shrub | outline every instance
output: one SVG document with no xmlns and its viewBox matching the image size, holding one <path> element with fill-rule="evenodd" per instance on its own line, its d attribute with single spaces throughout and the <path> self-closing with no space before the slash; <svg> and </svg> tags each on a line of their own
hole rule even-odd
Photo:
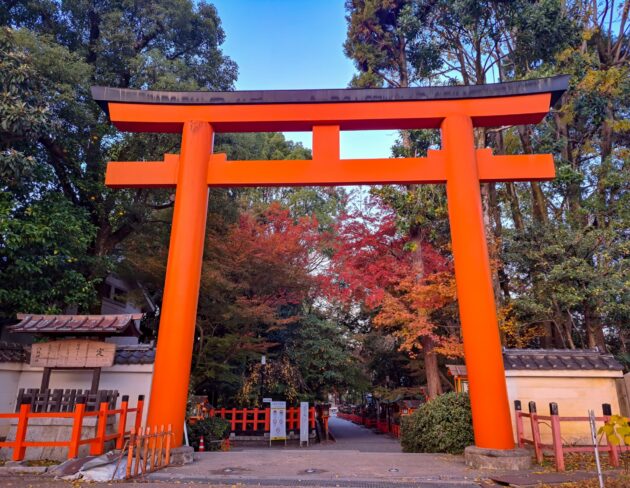
<svg viewBox="0 0 630 488">
<path fill-rule="evenodd" d="M 219 417 L 210 417 L 198 421 L 193 424 L 188 426 L 189 444 L 194 447 L 196 452 L 199 448 L 199 440 L 202 435 L 204 438 L 205 448 L 207 451 L 220 449 L 220 442 L 215 442 L 225 439 L 229 436 L 230 428 L 231 427 L 229 422 Z"/>
<path fill-rule="evenodd" d="M 436 398 L 421 406 L 410 416 L 402 418 L 401 439 L 401 444 L 404 452 L 417 452 L 448 453 L 457 454 L 463 452 L 464 448 L 474 443 L 471 411 L 468 393 L 447 393 Z"/>
</svg>

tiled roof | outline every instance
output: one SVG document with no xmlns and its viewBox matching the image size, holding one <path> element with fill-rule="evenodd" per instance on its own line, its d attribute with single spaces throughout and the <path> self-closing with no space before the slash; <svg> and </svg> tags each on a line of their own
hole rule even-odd
<svg viewBox="0 0 630 488">
<path fill-rule="evenodd" d="M 40 315 L 18 314 L 19 323 L 7 328 L 10 332 L 21 333 L 44 334 L 62 334 L 66 335 L 85 334 L 89 335 L 100 334 L 119 334 L 125 331 L 133 321 L 142 318 L 142 314 L 100 315 Z"/>
<path fill-rule="evenodd" d="M 450 375 L 454 377 L 459 376 L 464 376 L 467 374 L 466 367 L 465 365 L 449 365 L 447 364 L 446 366 Z"/>
<path fill-rule="evenodd" d="M 6 362 L 21 363 L 26 361 L 27 355 L 24 348 L 24 345 L 15 343 L 4 342 L 0 342 L 0 362 Z"/>
<path fill-rule="evenodd" d="M 123 365 L 146 364 L 153 364 L 155 359 L 155 347 L 150 344 L 139 344 L 135 345 L 117 345 L 114 360 L 114 364 Z M 28 363 L 30 359 L 30 346 L 16 343 L 0 342 L 0 362 Z"/>
<path fill-rule="evenodd" d="M 622 371 L 623 367 L 612 355 L 599 352 L 598 350 L 545 349 L 504 349 L 503 356 L 505 370 L 537 370 L 542 371 L 565 370 L 590 370 L 613 371 Z M 453 376 L 466 376 L 467 372 L 465 365 L 446 365 Z"/>
<path fill-rule="evenodd" d="M 155 357 L 155 350 L 154 346 L 147 344 L 140 344 L 136 345 L 117 345 L 114 362 L 114 364 L 124 365 L 143 364 L 150 364 L 154 363 Z"/>
<path fill-rule="evenodd" d="M 554 349 L 505 349 L 503 353 L 505 370 L 617 370 L 621 371 L 623 367 L 612 355 L 602 353 L 597 350 L 576 350 Z"/>
</svg>

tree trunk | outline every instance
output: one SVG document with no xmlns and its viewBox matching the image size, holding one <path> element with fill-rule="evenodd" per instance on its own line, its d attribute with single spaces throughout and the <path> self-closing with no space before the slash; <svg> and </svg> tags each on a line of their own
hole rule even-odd
<svg viewBox="0 0 630 488">
<path fill-rule="evenodd" d="M 535 223 L 540 224 L 547 224 L 548 220 L 546 199 L 538 182 L 531 182 L 530 184 L 532 196 L 532 212 Z M 534 150 L 531 138 L 530 127 L 519 126 L 518 131 L 523 149 L 526 154 L 534 154 Z"/>
<path fill-rule="evenodd" d="M 429 399 L 434 398 L 443 393 L 441 382 L 437 355 L 434 351 L 434 344 L 433 339 L 429 336 L 422 337 L 425 370 L 427 381 L 427 388 Z"/>
<path fill-rule="evenodd" d="M 506 193 L 508 202 L 509 202 L 512 219 L 514 223 L 515 228 L 520 234 L 524 229 L 524 224 L 523 217 L 521 212 L 517 193 L 516 195 L 515 187 L 513 182 L 506 182 Z"/>
<path fill-rule="evenodd" d="M 605 337 L 603 331 L 603 326 L 597 313 L 592 305 L 586 301 L 585 301 L 583 305 L 588 348 L 592 349 L 597 348 L 601 352 L 609 352 L 605 341 Z"/>
</svg>

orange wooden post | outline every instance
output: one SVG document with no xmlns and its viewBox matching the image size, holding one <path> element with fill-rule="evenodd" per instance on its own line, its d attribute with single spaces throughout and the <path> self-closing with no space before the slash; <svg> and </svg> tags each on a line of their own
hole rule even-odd
<svg viewBox="0 0 630 488">
<path fill-rule="evenodd" d="M 134 457 L 134 451 L 136 439 L 136 432 L 140 432 L 132 429 L 130 433 L 130 437 L 128 447 L 128 453 L 126 470 L 125 477 L 127 479 L 131 477 L 131 473 Z"/>
<path fill-rule="evenodd" d="M 140 429 L 142 424 L 144 405 L 144 395 L 139 395 L 136 408 L 136 414 L 135 418 L 134 429 L 136 433 L 141 433 Z"/>
<path fill-rule="evenodd" d="M 265 411 L 265 432 L 270 432 L 270 408 L 266 408 Z"/>
<path fill-rule="evenodd" d="M 472 121 L 468 115 L 448 115 L 442 123 L 442 144 L 446 165 L 448 206 L 460 317 L 469 382 L 469 388 L 476 446 L 481 448 L 500 449 L 514 449 L 514 444 L 501 347 L 483 218 L 479 179 Z"/>
<path fill-rule="evenodd" d="M 246 431 L 247 429 L 247 412 L 248 412 L 247 408 L 244 408 L 242 411 L 242 427 L 243 431 Z"/>
<path fill-rule="evenodd" d="M 158 336 L 150 403 L 147 421 L 148 425 L 171 424 L 173 431 L 173 444 L 176 448 L 182 444 L 184 423 L 194 337 L 206 225 L 208 198 L 207 175 L 213 140 L 213 130 L 209 123 L 194 120 L 184 123 L 176 192 L 161 318 Z"/>
<path fill-rule="evenodd" d="M 235 432 L 236 431 L 237 419 L 237 412 L 236 408 L 233 408 L 231 411 L 231 426 L 232 432 Z"/>
<path fill-rule="evenodd" d="M 167 435 L 165 449 L 165 459 L 164 463 L 167 467 L 170 463 L 170 453 L 172 434 L 172 430 L 171 425 L 168 425 L 167 430 Z"/>
<path fill-rule="evenodd" d="M 30 397 L 24 397 L 20 406 L 20 407 L 15 439 L 13 446 L 12 461 L 20 461 L 24 459 L 26 450 L 26 447 L 23 445 L 26 441 L 28 427 L 29 415 L 31 410 Z"/>
<path fill-rule="evenodd" d="M 116 449 L 121 450 L 124 446 L 124 440 L 127 420 L 128 410 L 128 405 L 129 395 L 123 395 L 121 402 L 121 412 L 119 417 L 118 428 L 118 435 L 116 441 Z"/>
<path fill-rule="evenodd" d="M 609 452 L 609 456 L 610 462 L 612 466 L 617 467 L 620 465 L 620 456 L 619 447 L 607 441 Z M 612 409 L 610 404 L 602 404 L 602 408 L 604 420 L 604 422 L 608 422 L 608 421 L 612 415 Z"/>
<path fill-rule="evenodd" d="M 68 458 L 74 458 L 78 457 L 78 454 L 81 438 L 83 422 L 86 406 L 85 402 L 86 402 L 85 396 L 82 395 L 77 397 L 73 419 L 73 426 L 68 452 Z"/>
<path fill-rule="evenodd" d="M 524 447 L 523 436 L 523 428 L 522 409 L 522 405 L 520 400 L 514 400 L 515 416 L 516 427 L 517 439 L 517 445 L 520 449 Z"/>
<path fill-rule="evenodd" d="M 541 439 L 537 416 L 537 410 L 535 401 L 530 401 L 528 406 L 529 406 L 530 419 L 532 438 L 536 460 L 540 465 L 543 461 L 543 455 L 541 445 Z"/>
<path fill-rule="evenodd" d="M 552 438 L 556 469 L 557 471 L 561 472 L 565 470 L 564 454 L 563 449 L 561 433 L 559 416 L 557 403 L 551 402 L 549 405 L 550 410 Z"/>
<path fill-rule="evenodd" d="M 256 431 L 257 431 L 258 427 L 258 420 L 259 410 L 256 406 L 254 409 L 253 420 L 254 418 L 253 425 L 253 430 Z"/>
<path fill-rule="evenodd" d="M 96 436 L 94 440 L 90 444 L 90 455 L 94 455 L 98 456 L 104 453 L 104 447 L 106 431 L 108 416 L 109 404 L 106 402 L 101 402 L 99 408 L 97 419 Z"/>
</svg>

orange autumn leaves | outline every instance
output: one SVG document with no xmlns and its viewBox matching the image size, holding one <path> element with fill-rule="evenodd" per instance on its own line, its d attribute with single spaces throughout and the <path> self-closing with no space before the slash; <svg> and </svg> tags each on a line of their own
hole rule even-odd
<svg viewBox="0 0 630 488">
<path fill-rule="evenodd" d="M 435 345 L 434 352 L 450 357 L 459 356 L 463 353 L 457 324 L 455 283 L 451 261 L 426 242 L 421 243 L 421 263 L 416 262 L 419 258 L 416 247 L 406 235 L 397 230 L 394 212 L 372 199 L 370 213 L 358 212 L 344 216 L 340 221 L 337 231 L 334 253 L 327 271 L 327 292 L 330 299 L 344 305 L 364 307 L 374 312 L 373 326 L 385 329 L 398 340 L 399 348 L 413 357 L 422 354 L 422 338 L 432 338 Z"/>
<path fill-rule="evenodd" d="M 285 306 L 298 307 L 305 303 L 337 307 L 359 307 L 372 312 L 372 324 L 396 338 L 399 348 L 413 358 L 423 355 L 422 340 L 430 337 L 436 353 L 450 357 L 462 355 L 457 316 L 455 284 L 451 261 L 426 242 L 421 244 L 421 277 L 417 273 L 419 255 L 408 237 L 397 229 L 395 213 L 375 199 L 370 202 L 370 211 L 341 215 L 331 232 L 322 232 L 315 217 L 294 218 L 286 208 L 274 203 L 261 213 L 245 212 L 227 231 L 208 236 L 205 259 L 213 264 L 203 268 L 207 278 L 234 297 L 233 306 L 228 310 L 231 320 L 242 325 L 242 333 L 247 333 L 247 324 L 258 323 L 269 331 L 283 328 L 300 317 L 301 313 L 282 314 L 278 311 Z M 271 344 L 263 343 L 256 346 L 262 350 Z"/>
</svg>

